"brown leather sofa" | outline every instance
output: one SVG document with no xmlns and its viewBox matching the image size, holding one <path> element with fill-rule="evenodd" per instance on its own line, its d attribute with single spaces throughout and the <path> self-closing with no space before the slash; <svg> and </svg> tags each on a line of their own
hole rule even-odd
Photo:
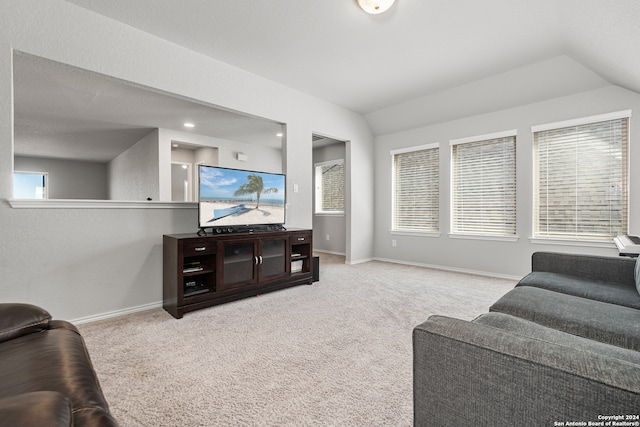
<svg viewBox="0 0 640 427">
<path fill-rule="evenodd" d="M 67 321 L 53 320 L 48 312 L 34 305 L 3 302 L 0 306 L 0 424 L 13 427 L 32 426 L 43 427 L 56 426 L 118 426 L 117 421 L 111 416 L 83 340 L 76 327 Z"/>
</svg>

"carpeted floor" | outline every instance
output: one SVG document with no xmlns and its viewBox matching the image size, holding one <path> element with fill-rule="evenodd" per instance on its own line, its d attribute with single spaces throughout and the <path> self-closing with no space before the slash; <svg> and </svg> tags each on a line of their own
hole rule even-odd
<svg viewBox="0 0 640 427">
<path fill-rule="evenodd" d="M 434 313 L 469 320 L 486 311 L 492 303 L 514 286 L 514 281 L 378 262 L 347 266 L 342 257 L 321 255 L 320 281 L 311 286 L 303 285 L 186 314 L 179 321 L 160 309 L 79 325 L 112 411 L 123 427 L 162 426 L 412 426 L 412 328 Z"/>
</svg>

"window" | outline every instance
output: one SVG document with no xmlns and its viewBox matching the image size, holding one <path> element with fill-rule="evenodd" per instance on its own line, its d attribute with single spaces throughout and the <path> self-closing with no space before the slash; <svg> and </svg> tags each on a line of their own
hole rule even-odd
<svg viewBox="0 0 640 427">
<path fill-rule="evenodd" d="M 344 214 L 344 163 L 343 159 L 339 159 L 331 161 L 319 163 L 315 165 L 315 183 L 316 187 L 315 204 L 315 212 L 327 214 Z"/>
<path fill-rule="evenodd" d="M 402 150 L 392 150 L 393 185 L 392 230 L 401 231 L 439 232 L 439 144 L 431 144 Z"/>
<path fill-rule="evenodd" d="M 532 128 L 534 140 L 534 237 L 587 240 L 607 240 L 617 235 L 627 233 L 627 169 L 628 135 L 630 110 L 572 121 L 539 126 Z"/>
<path fill-rule="evenodd" d="M 13 197 L 16 199 L 48 199 L 47 182 L 47 174 L 40 172 L 14 172 L 13 177 Z"/>
<path fill-rule="evenodd" d="M 508 236 L 515 237 L 516 229 L 516 130 L 451 141 L 452 153 L 452 233 L 489 236 Z"/>
</svg>

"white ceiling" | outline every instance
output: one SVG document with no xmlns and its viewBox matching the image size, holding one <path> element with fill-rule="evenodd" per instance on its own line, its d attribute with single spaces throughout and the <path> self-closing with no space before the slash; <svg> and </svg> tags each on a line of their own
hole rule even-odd
<svg viewBox="0 0 640 427">
<path fill-rule="evenodd" d="M 360 10 L 355 0 L 278 0 L 260 1 L 238 0 L 108 0 L 66 0 L 206 55 L 363 114 L 370 113 L 414 98 L 437 93 L 497 74 L 562 55 L 572 58 L 612 83 L 640 92 L 640 2 L 635 0 L 398 0 L 390 11 L 380 15 L 369 15 Z"/>
<path fill-rule="evenodd" d="M 108 162 L 156 128 L 162 128 L 238 142 L 256 144 L 274 148 L 281 148 L 281 138 L 276 135 L 283 130 L 281 124 L 224 110 L 144 88 L 91 72 L 22 53 L 15 53 L 14 59 L 15 155 L 22 156 L 57 158 L 87 161 Z M 195 128 L 184 128 L 185 121 L 195 123 Z"/>
<path fill-rule="evenodd" d="M 355 0 L 134 0 L 66 0 L 72 3 L 237 67 L 363 114 L 377 135 L 451 119 L 462 114 L 473 115 L 613 84 L 640 92 L 640 0 L 398 0 L 390 11 L 380 15 L 369 15 L 360 10 Z M 61 156 L 85 160 L 106 161 L 154 127 L 183 130 L 182 121 L 189 116 L 211 126 L 199 126 L 191 132 L 237 141 L 279 146 L 279 140 L 266 140 L 281 125 L 262 120 L 251 120 L 187 100 L 168 97 L 101 76 L 20 54 L 15 63 L 16 154 Z M 93 139 L 93 146 L 77 143 Z M 249 129 L 249 134 L 240 134 L 238 129 Z M 152 104 L 154 109 L 141 108 Z"/>
</svg>

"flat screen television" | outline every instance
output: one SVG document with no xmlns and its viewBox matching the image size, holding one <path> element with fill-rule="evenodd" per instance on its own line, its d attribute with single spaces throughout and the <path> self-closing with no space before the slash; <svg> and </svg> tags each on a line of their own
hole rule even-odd
<svg viewBox="0 0 640 427">
<path fill-rule="evenodd" d="M 202 232 L 207 228 L 211 228 L 218 232 L 228 232 L 249 230 L 254 228 L 269 230 L 281 228 L 285 222 L 286 176 L 282 174 L 200 165 L 199 170 L 199 195 L 198 208 L 199 227 Z"/>
</svg>

